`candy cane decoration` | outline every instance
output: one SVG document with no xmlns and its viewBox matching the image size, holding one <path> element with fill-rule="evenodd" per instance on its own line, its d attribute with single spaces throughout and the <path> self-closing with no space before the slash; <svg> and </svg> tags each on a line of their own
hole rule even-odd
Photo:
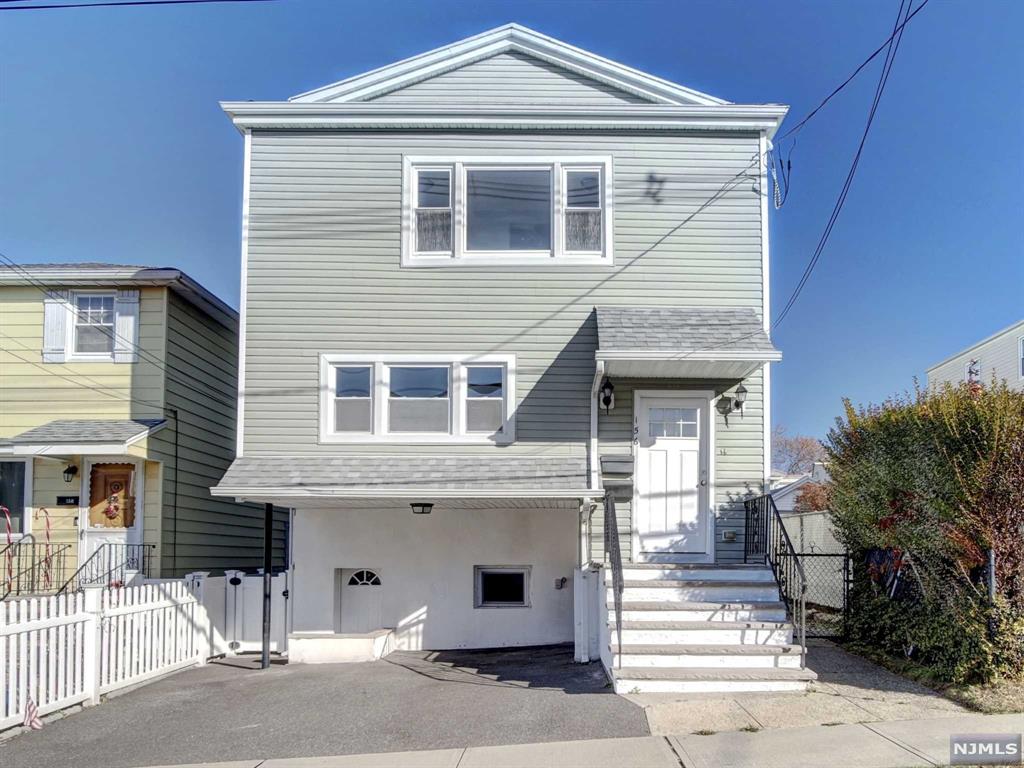
<svg viewBox="0 0 1024 768">
<path fill-rule="evenodd" d="M 8 593 L 12 589 L 13 581 L 12 522 L 9 509 L 0 503 L 0 508 L 5 516 L 6 532 L 6 540 L 7 546 L 5 547 L 6 563 L 6 580 Z"/>
</svg>

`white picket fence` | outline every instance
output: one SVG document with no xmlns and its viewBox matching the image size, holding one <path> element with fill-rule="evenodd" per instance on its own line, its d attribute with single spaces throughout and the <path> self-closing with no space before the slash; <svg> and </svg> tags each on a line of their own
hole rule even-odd
<svg viewBox="0 0 1024 768">
<path fill-rule="evenodd" d="M 29 696 L 35 702 L 41 716 L 77 704 L 98 704 L 102 695 L 194 665 L 205 663 L 209 658 L 258 648 L 262 622 L 254 626 L 253 617 L 257 586 L 263 579 L 229 571 L 229 575 L 208 580 L 205 574 L 192 574 L 184 580 L 162 580 L 116 589 L 90 589 L 74 594 L 0 601 L 0 730 L 22 724 Z M 286 649 L 286 604 L 283 594 L 288 582 L 284 574 L 273 577 L 272 623 L 274 652 Z M 261 616 L 262 588 L 258 589 Z"/>
</svg>

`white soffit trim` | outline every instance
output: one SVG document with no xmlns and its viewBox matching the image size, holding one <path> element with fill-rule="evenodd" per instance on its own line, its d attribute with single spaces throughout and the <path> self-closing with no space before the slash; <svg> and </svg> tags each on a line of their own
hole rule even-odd
<svg viewBox="0 0 1024 768">
<path fill-rule="evenodd" d="M 620 351 L 599 349 L 595 353 L 596 360 L 612 361 L 616 360 L 665 361 L 679 361 L 686 360 L 698 362 L 737 361 L 776 362 L 782 360 L 782 352 L 776 351 L 702 350 L 698 352 L 663 350 L 626 350 Z"/>
<path fill-rule="evenodd" d="M 256 495 L 295 498 L 346 498 L 445 499 L 473 498 L 484 499 L 564 499 L 588 498 L 594 495 L 594 489 L 569 489 L 563 490 L 539 489 L 491 490 L 436 488 L 384 490 L 380 488 L 297 487 L 217 486 L 211 489 L 211 495 L 246 498 Z"/>
<path fill-rule="evenodd" d="M 463 129 L 486 130 L 534 129 L 541 130 L 692 130 L 764 132 L 770 137 L 776 132 L 788 110 L 786 106 L 769 104 L 739 105 L 641 105 L 582 107 L 491 106 L 461 105 L 415 106 L 368 103 L 226 102 L 220 104 L 239 130 L 306 129 Z"/>
<path fill-rule="evenodd" d="M 511 51 L 529 55 L 657 103 L 719 105 L 729 103 L 708 94 L 685 87 L 610 60 L 516 24 L 508 24 L 410 58 L 291 97 L 290 102 L 349 102 L 369 99 L 411 84 L 495 55 Z"/>
</svg>

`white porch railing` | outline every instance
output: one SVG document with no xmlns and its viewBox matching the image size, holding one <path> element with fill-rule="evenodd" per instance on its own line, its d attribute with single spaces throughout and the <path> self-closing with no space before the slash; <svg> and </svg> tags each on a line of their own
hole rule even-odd
<svg viewBox="0 0 1024 768">
<path fill-rule="evenodd" d="M 91 588 L 67 595 L 0 601 L 0 730 L 22 724 L 29 696 L 43 715 L 78 704 L 97 704 L 103 694 L 146 682 L 187 667 L 205 663 L 209 658 L 259 647 L 261 624 L 251 618 L 255 589 L 263 578 L 230 571 L 228 576 L 208 579 L 205 574 L 192 574 L 184 580 L 159 580 L 124 588 Z M 274 633 L 273 650 L 281 653 L 286 647 L 286 574 L 273 577 L 272 614 Z"/>
</svg>

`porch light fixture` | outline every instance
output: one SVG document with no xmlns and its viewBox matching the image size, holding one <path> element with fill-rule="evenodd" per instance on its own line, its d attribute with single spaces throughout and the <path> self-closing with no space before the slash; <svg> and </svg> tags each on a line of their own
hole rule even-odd
<svg viewBox="0 0 1024 768">
<path fill-rule="evenodd" d="M 73 464 L 69 464 L 63 471 L 63 478 L 66 483 L 71 483 L 77 475 L 79 471 L 77 466 Z"/>
<path fill-rule="evenodd" d="M 601 403 L 605 409 L 607 415 L 614 406 L 614 386 L 609 377 L 605 377 L 600 389 Z"/>
<path fill-rule="evenodd" d="M 433 505 L 433 503 L 425 502 L 413 502 L 410 504 L 413 514 L 419 515 L 426 515 L 431 513 Z"/>
<path fill-rule="evenodd" d="M 735 391 L 733 398 L 731 400 L 731 409 L 733 412 L 737 411 L 741 411 L 746 400 L 748 391 L 741 383 Z"/>
</svg>

